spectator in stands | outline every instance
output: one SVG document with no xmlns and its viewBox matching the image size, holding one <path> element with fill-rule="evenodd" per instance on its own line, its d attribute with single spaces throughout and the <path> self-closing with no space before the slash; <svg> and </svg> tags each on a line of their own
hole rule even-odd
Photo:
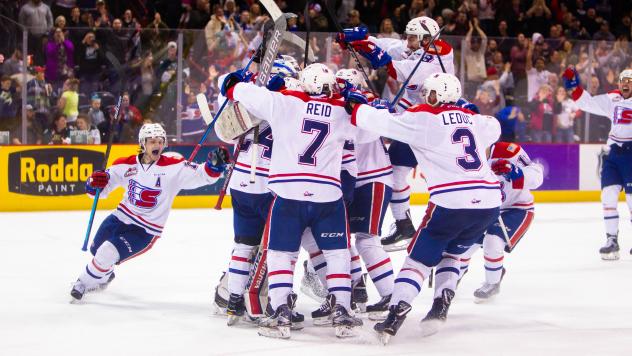
<svg viewBox="0 0 632 356">
<path fill-rule="evenodd" d="M 69 134 L 70 130 L 67 124 L 66 116 L 62 113 L 57 113 L 54 118 L 52 125 L 45 130 L 43 134 L 43 144 L 70 144 L 70 138 Z"/>
<path fill-rule="evenodd" d="M 584 83 L 588 83 L 591 76 L 595 75 L 598 64 L 596 60 L 591 59 L 586 51 L 581 51 L 579 56 L 579 60 L 576 65 L 575 68 L 580 76 L 580 80 Z"/>
<path fill-rule="evenodd" d="M 234 31 L 235 29 L 225 16 L 221 5 L 217 4 L 213 6 L 213 15 L 208 23 L 205 28 L 205 35 L 207 44 L 207 48 L 213 48 L 213 42 L 215 38 L 217 33 L 221 31 L 225 28 L 227 28 L 231 31 Z"/>
<path fill-rule="evenodd" d="M 254 29 L 254 27 L 250 12 L 246 10 L 245 10 L 241 12 L 239 19 L 239 25 L 243 31 L 250 31 Z M 292 27 L 288 20 L 288 28 L 290 31 Z M 296 23 L 296 19 L 294 19 L 294 23 Z"/>
<path fill-rule="evenodd" d="M 311 31 L 317 31 L 324 32 L 329 30 L 329 27 L 327 17 L 323 15 L 321 5 L 312 3 L 310 4 L 308 13 L 310 18 Z M 366 26 L 360 19 L 360 13 L 356 10 L 351 10 L 348 15 L 347 24 L 351 27 L 362 26 Z"/>
<path fill-rule="evenodd" d="M 161 61 L 156 71 L 156 77 L 163 85 L 167 85 L 171 81 L 176 79 L 177 61 L 177 44 L 172 41 L 167 44 L 167 57 Z"/>
<path fill-rule="evenodd" d="M 548 143 L 552 142 L 552 135 L 555 123 L 554 118 L 552 91 L 551 87 L 547 84 L 543 84 L 539 89 L 530 104 L 531 108 L 530 114 L 531 114 L 530 126 L 533 142 L 544 142 Z"/>
<path fill-rule="evenodd" d="M 66 23 L 66 18 L 63 16 L 61 15 L 56 17 L 54 23 L 54 27 L 57 28 L 61 29 L 68 38 L 68 31 L 66 27 L 67 21 Z"/>
<path fill-rule="evenodd" d="M 574 17 L 571 22 L 570 26 L 565 32 L 565 38 L 573 40 L 589 40 L 591 37 L 589 33 L 586 28 L 582 24 L 580 18 Z"/>
<path fill-rule="evenodd" d="M 78 108 L 79 102 L 79 97 L 78 93 L 79 85 L 79 79 L 73 78 L 68 80 L 68 84 L 66 90 L 65 89 L 59 99 L 57 107 L 64 115 L 69 123 L 73 124 L 76 119 L 79 112 Z"/>
<path fill-rule="evenodd" d="M 466 66 L 466 78 L 467 78 L 465 91 L 468 92 L 468 88 L 475 88 L 485 80 L 486 76 L 485 54 L 487 47 L 487 37 L 480 27 L 477 17 L 469 23 L 469 29 L 465 38 L 465 46 L 463 50 L 464 59 Z M 474 37 L 472 35 L 474 29 L 476 29 L 478 36 Z"/>
<path fill-rule="evenodd" d="M 240 15 L 239 13 L 239 9 L 236 5 L 234 0 L 226 0 L 224 3 L 224 14 L 225 18 L 229 19 L 232 18 L 236 20 Z"/>
<path fill-rule="evenodd" d="M 77 117 L 74 128 L 81 131 L 88 131 L 88 144 L 101 144 L 101 135 L 99 130 L 95 126 L 91 124 L 87 115 L 83 114 L 79 114 Z"/>
<path fill-rule="evenodd" d="M 94 32 L 88 31 L 83 40 L 77 47 L 75 52 L 77 66 L 78 64 L 77 76 L 81 78 L 81 92 L 89 95 L 94 92 L 97 91 L 102 73 L 102 66 L 106 65 L 104 54 L 99 44 L 96 40 Z"/>
<path fill-rule="evenodd" d="M 193 7 L 190 14 L 189 23 L 189 27 L 192 29 L 203 29 L 210 20 L 210 5 L 209 0 L 195 0 L 195 7 Z"/>
<path fill-rule="evenodd" d="M 50 124 L 49 120 L 53 90 L 52 86 L 45 81 L 45 68 L 38 66 L 34 67 L 35 77 L 31 80 L 27 82 L 27 102 L 34 110 L 36 119 L 41 126 L 42 127 L 46 127 Z"/>
<path fill-rule="evenodd" d="M 151 51 L 147 51 L 140 64 L 140 91 L 139 95 L 135 101 L 140 108 L 144 110 L 154 92 L 157 82 L 156 77 L 156 73 L 153 66 L 153 56 Z"/>
<path fill-rule="evenodd" d="M 25 144 L 42 144 L 43 140 L 43 128 L 35 117 L 35 112 L 33 107 L 29 104 L 26 105 L 27 135 L 26 142 L 23 143 L 21 140 L 22 135 L 21 128 L 21 120 L 11 134 L 12 139 L 11 143 L 16 145 Z"/>
<path fill-rule="evenodd" d="M 0 78 L 0 131 L 1 131 L 10 127 L 17 114 L 18 100 L 16 89 L 12 81 L 11 77 L 5 75 Z"/>
<path fill-rule="evenodd" d="M 182 11 L 178 24 L 178 29 L 185 29 L 190 28 L 190 24 L 189 24 L 192 8 L 191 4 L 187 3 L 182 3 Z"/>
<path fill-rule="evenodd" d="M 360 14 L 362 14 L 363 22 L 368 26 L 370 32 L 374 32 L 378 31 L 378 26 L 381 20 L 380 15 L 381 13 L 382 1 L 368 0 L 356 0 L 355 8 L 358 12 L 358 20 Z M 432 17 L 432 13 L 431 8 L 427 16 Z M 421 1 L 422 7 L 423 9 L 423 1 Z M 415 0 L 412 1 L 415 3 Z"/>
<path fill-rule="evenodd" d="M 71 41 L 66 39 L 61 29 L 55 29 L 53 36 L 53 40 L 48 42 L 46 49 L 46 77 L 53 85 L 56 90 L 60 88 L 63 82 L 68 76 L 72 75 L 72 71 L 74 67 L 74 47 Z"/>
<path fill-rule="evenodd" d="M 15 49 L 10 57 L 4 61 L 2 68 L 2 74 L 4 75 L 11 76 L 15 74 L 23 72 L 24 65 L 22 51 L 19 49 Z"/>
<path fill-rule="evenodd" d="M 517 37 L 517 43 L 512 47 L 510 55 L 510 62 L 512 63 L 511 67 L 513 76 L 516 83 L 516 95 L 521 95 L 520 99 L 526 101 L 530 100 L 527 94 L 525 99 L 521 96 L 526 94 L 528 85 L 526 79 L 527 52 L 531 42 L 521 33 Z"/>
<path fill-rule="evenodd" d="M 473 102 L 479 109 L 480 113 L 484 115 L 493 115 L 496 111 L 499 105 L 500 101 L 501 92 L 500 91 L 500 84 L 498 80 L 494 80 L 492 84 L 493 84 L 494 94 L 492 98 L 488 91 L 481 88 L 477 90 L 476 95 Z"/>
<path fill-rule="evenodd" d="M 501 135 L 498 141 L 511 142 L 526 142 L 526 134 L 525 125 L 526 121 L 524 115 L 518 106 L 507 106 L 494 115 L 500 123 L 501 127 Z"/>
<path fill-rule="evenodd" d="M 582 19 L 581 20 L 583 26 L 584 26 L 591 37 L 599 30 L 600 26 L 598 20 L 597 22 L 597 17 L 596 10 L 593 8 L 588 8 L 586 12 L 586 16 Z"/>
<path fill-rule="evenodd" d="M 535 98 L 538 91 L 543 85 L 548 83 L 549 77 L 551 73 L 544 68 L 546 63 L 544 57 L 539 57 L 535 59 L 535 67 L 533 64 L 533 54 L 534 44 L 530 43 L 528 46 L 526 60 L 527 88 L 528 99 L 531 100 Z"/>
<path fill-rule="evenodd" d="M 388 38 L 399 39 L 401 38 L 400 34 L 395 31 L 392 20 L 389 18 L 385 18 L 381 23 L 379 32 L 378 36 L 377 34 L 378 38 Z"/>
<path fill-rule="evenodd" d="M 488 34 L 493 33 L 495 25 L 496 7 L 495 0 L 478 0 L 478 17 L 480 21 L 480 26 L 483 31 Z"/>
<path fill-rule="evenodd" d="M 53 17 L 49 6 L 40 0 L 30 0 L 21 7 L 19 14 L 19 23 L 28 28 L 29 35 L 28 38 L 28 46 L 31 50 L 34 56 L 34 64 L 43 66 L 45 59 L 42 40 L 53 26 Z"/>
<path fill-rule="evenodd" d="M 533 0 L 532 6 L 527 11 L 525 15 L 527 19 L 526 21 L 529 33 L 545 33 L 549 27 L 549 21 L 552 16 L 550 9 L 546 6 L 545 0 Z"/>
<path fill-rule="evenodd" d="M 140 25 L 136 19 L 133 15 L 132 10 L 128 9 L 126 9 L 121 20 L 122 20 L 122 27 L 128 31 L 128 32 L 132 33 L 137 30 L 137 29 Z"/>
<path fill-rule="evenodd" d="M 565 40 L 563 36 L 563 28 L 561 24 L 554 24 L 550 26 L 549 32 L 549 36 L 544 40 L 547 45 L 549 49 L 553 51 L 561 49 Z"/>
<path fill-rule="evenodd" d="M 594 33 L 593 38 L 593 40 L 598 41 L 605 40 L 603 41 L 608 41 L 610 42 L 615 41 L 615 37 L 610 31 L 610 29 L 608 21 L 604 20 L 601 23 L 598 31 Z"/>
<path fill-rule="evenodd" d="M 167 42 L 168 34 L 168 28 L 166 24 L 162 21 L 160 13 L 156 12 L 154 15 L 154 19 L 142 33 L 142 42 L 148 44 L 150 49 L 152 53 L 156 53 L 164 48 Z"/>
<path fill-rule="evenodd" d="M 534 33 L 531 38 L 532 48 L 532 58 L 539 58 L 541 57 L 545 59 L 545 63 L 547 63 L 551 53 L 548 43 L 545 42 L 542 34 L 538 33 Z"/>
<path fill-rule="evenodd" d="M 101 98 L 96 94 L 92 96 L 91 101 L 90 107 L 88 111 L 87 116 L 90 122 L 94 125 L 98 127 L 106 121 L 103 111 L 101 109 Z"/>
<path fill-rule="evenodd" d="M 617 37 L 622 36 L 626 36 L 627 40 L 632 38 L 632 18 L 628 15 L 624 15 L 621 19 L 621 21 L 620 21 L 615 29 L 615 34 Z"/>
<path fill-rule="evenodd" d="M 82 19 L 81 12 L 79 7 L 74 7 L 71 11 L 70 16 L 68 20 L 68 37 L 73 44 L 75 48 L 79 45 L 85 36 L 86 31 L 87 33 L 87 28 L 91 27 L 90 24 Z"/>
<path fill-rule="evenodd" d="M 568 97 L 566 90 L 562 87 L 558 87 L 556 91 L 555 114 L 556 112 L 556 123 L 555 142 L 560 143 L 575 143 L 574 132 L 574 120 L 579 116 L 580 112 L 574 100 Z"/>
<path fill-rule="evenodd" d="M 105 1 L 101 0 L 97 0 L 96 5 L 96 10 L 93 16 L 95 22 L 95 26 L 100 27 L 108 27 L 112 26 L 112 22 L 113 18 L 108 9 L 105 3 Z"/>
<path fill-rule="evenodd" d="M 130 96 L 127 92 L 123 94 L 122 99 L 121 106 L 119 112 L 119 120 L 122 122 L 127 123 L 135 127 L 137 126 L 139 129 L 142 124 L 143 120 L 140 110 L 135 106 L 130 103 Z"/>
</svg>

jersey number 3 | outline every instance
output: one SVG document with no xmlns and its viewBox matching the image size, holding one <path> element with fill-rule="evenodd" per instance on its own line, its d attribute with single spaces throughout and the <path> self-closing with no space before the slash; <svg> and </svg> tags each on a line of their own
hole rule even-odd
<svg viewBox="0 0 632 356">
<path fill-rule="evenodd" d="M 299 155 L 298 160 L 299 164 L 315 166 L 317 161 L 316 154 L 320 149 L 329 132 L 330 127 L 328 123 L 304 118 L 302 126 L 302 133 L 307 134 L 314 135 L 312 141 L 302 154 Z"/>
<path fill-rule="evenodd" d="M 477 148 L 476 142 L 473 133 L 467 128 L 457 128 L 452 135 L 452 143 L 455 144 L 459 143 L 463 145 L 464 152 L 466 155 L 457 158 L 457 163 L 460 167 L 466 171 L 476 171 L 480 169 L 482 164 L 480 159 L 476 150 Z M 465 137 L 467 140 L 463 141 Z"/>
</svg>

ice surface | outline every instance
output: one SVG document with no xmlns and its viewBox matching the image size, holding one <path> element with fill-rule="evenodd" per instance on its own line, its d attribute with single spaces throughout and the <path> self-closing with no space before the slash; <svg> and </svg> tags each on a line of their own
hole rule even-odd
<svg viewBox="0 0 632 356">
<path fill-rule="evenodd" d="M 532 228 L 514 252 L 505 259 L 507 273 L 500 293 L 492 303 L 475 305 L 472 293 L 483 282 L 482 250 L 475 255 L 468 274 L 462 282 L 452 306 L 447 324 L 438 334 L 425 339 L 419 337 L 419 321 L 430 307 L 432 294 L 425 288 L 413 304 L 413 310 L 397 336 L 386 346 L 381 346 L 372 331 L 373 322 L 364 319 L 365 325 L 356 338 L 341 340 L 335 338 L 333 329 L 312 327 L 308 316 L 304 331 L 294 332 L 290 340 L 274 340 L 257 336 L 256 329 L 245 325 L 228 328 L 224 319 L 210 315 L 212 290 L 227 264 L 232 242 L 232 210 L 176 210 L 172 212 L 163 235 L 150 252 L 117 267 L 117 276 L 109 289 L 99 294 L 87 294 L 82 305 L 69 305 L 71 285 L 89 260 L 89 255 L 80 250 L 89 212 L 0 213 L 0 355 L 313 355 L 538 355 L 632 355 L 632 257 L 628 252 L 632 245 L 632 234 L 626 205 L 621 205 L 621 261 L 601 262 L 597 249 L 605 242 L 600 203 L 538 205 Z M 319 305 L 299 294 L 297 310 L 307 315 Z M 397 272 L 403 260 L 404 252 L 391 254 Z M 415 222 L 421 221 L 424 207 L 413 207 Z M 369 284 L 370 302 L 379 300 L 373 286 Z M 108 212 L 98 212 L 95 221 L 96 226 L 107 216 Z M 297 292 L 302 270 L 297 268 L 295 279 Z"/>
</svg>

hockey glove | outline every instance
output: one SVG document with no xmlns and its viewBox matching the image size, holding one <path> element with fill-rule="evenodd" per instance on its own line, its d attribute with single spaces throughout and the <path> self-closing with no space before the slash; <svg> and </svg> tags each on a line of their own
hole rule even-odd
<svg viewBox="0 0 632 356">
<path fill-rule="evenodd" d="M 344 95 L 345 101 L 345 109 L 348 114 L 351 114 L 353 111 L 352 103 L 359 104 L 367 104 L 368 102 L 366 96 L 359 91 L 355 90 L 350 90 Z"/>
<path fill-rule="evenodd" d="M 393 113 L 395 112 L 394 108 L 391 107 L 389 101 L 385 99 L 375 99 L 369 104 L 373 107 L 377 109 L 385 109 L 389 110 L 389 112 Z"/>
<path fill-rule="evenodd" d="M 516 181 L 521 180 L 524 176 L 523 172 L 521 168 L 504 159 L 500 159 L 492 163 L 492 171 L 497 175 L 503 175 L 507 181 Z"/>
<path fill-rule="evenodd" d="M 577 87 L 581 85 L 580 78 L 575 68 L 569 67 L 567 67 L 567 68 L 562 75 L 562 79 L 565 89 L 569 90 L 573 90 Z"/>
<path fill-rule="evenodd" d="M 285 83 L 283 75 L 279 74 L 276 74 L 269 79 L 267 86 L 266 86 L 268 90 L 273 91 L 279 91 L 285 88 Z"/>
<path fill-rule="evenodd" d="M 364 57 L 369 60 L 374 70 L 384 66 L 388 65 L 392 60 L 391 56 L 385 51 L 370 41 L 363 40 L 361 41 L 356 41 L 350 43 L 355 50 Z"/>
<path fill-rule="evenodd" d="M 249 81 L 252 77 L 253 73 L 249 71 L 245 71 L 241 69 L 228 74 L 224 79 L 221 86 L 220 91 L 222 95 L 226 96 L 227 91 L 235 85 L 240 82 L 245 82 Z"/>
<path fill-rule="evenodd" d="M 88 184 L 91 188 L 98 189 L 102 189 L 108 184 L 109 178 L 109 174 L 104 171 L 100 170 L 97 170 L 92 173 L 88 180 Z"/>
<path fill-rule="evenodd" d="M 474 104 L 463 98 L 462 98 L 458 100 L 455 105 L 469 110 L 474 112 L 478 114 L 480 114 L 479 108 Z"/>
<path fill-rule="evenodd" d="M 221 173 L 225 171 L 227 165 L 230 160 L 229 158 L 229 154 L 228 150 L 224 147 L 220 146 L 208 154 L 206 162 L 206 167 L 210 170 L 216 173 Z"/>
<path fill-rule="evenodd" d="M 361 27 L 356 27 L 344 29 L 342 32 L 337 34 L 335 40 L 343 49 L 347 49 L 347 44 L 351 42 L 356 41 L 366 40 L 368 37 L 368 29 L 363 26 Z"/>
</svg>

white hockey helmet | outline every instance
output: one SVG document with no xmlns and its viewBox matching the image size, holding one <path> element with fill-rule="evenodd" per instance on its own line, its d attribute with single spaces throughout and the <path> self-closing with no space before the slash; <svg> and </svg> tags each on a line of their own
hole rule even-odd
<svg viewBox="0 0 632 356">
<path fill-rule="evenodd" d="M 141 128 L 139 134 L 139 142 L 142 152 L 146 151 L 145 150 L 145 143 L 147 138 L 154 138 L 158 137 L 163 138 L 165 145 L 164 147 L 167 147 L 167 139 L 166 132 L 160 124 L 154 123 L 145 123 Z"/>
<path fill-rule="evenodd" d="M 286 90 L 303 92 L 304 90 L 301 81 L 295 78 L 289 77 L 285 77 L 287 78 L 284 78 Z"/>
<path fill-rule="evenodd" d="M 284 77 L 291 77 L 295 78 L 298 77 L 298 71 L 292 62 L 281 58 L 274 60 L 270 75 L 271 77 L 278 74 L 282 75 Z"/>
<path fill-rule="evenodd" d="M 332 70 L 324 64 L 320 63 L 313 63 L 304 68 L 301 72 L 299 78 L 303 85 L 303 89 L 309 94 L 315 95 L 324 94 L 330 96 L 333 94 L 336 83 L 336 79 Z"/>
<path fill-rule="evenodd" d="M 455 103 L 462 97 L 462 90 L 460 80 L 455 76 L 448 73 L 435 73 L 426 78 L 423 84 L 422 94 L 427 104 L 428 102 L 428 98 L 431 92 L 435 91 L 437 99 L 437 104 L 444 103 Z"/>
<path fill-rule="evenodd" d="M 339 69 L 335 75 L 337 79 L 341 79 L 346 81 L 350 83 L 357 89 L 361 89 L 366 87 L 366 83 L 359 70 L 355 69 Z"/>
<path fill-rule="evenodd" d="M 437 22 L 433 19 L 425 16 L 415 18 L 411 19 L 406 25 L 405 34 L 410 35 L 417 35 L 420 42 L 425 36 L 433 37 L 439 32 L 440 28 Z"/>
<path fill-rule="evenodd" d="M 619 76 L 619 82 L 621 82 L 625 79 L 627 78 L 632 79 L 632 69 L 626 69 L 622 71 Z"/>
</svg>

